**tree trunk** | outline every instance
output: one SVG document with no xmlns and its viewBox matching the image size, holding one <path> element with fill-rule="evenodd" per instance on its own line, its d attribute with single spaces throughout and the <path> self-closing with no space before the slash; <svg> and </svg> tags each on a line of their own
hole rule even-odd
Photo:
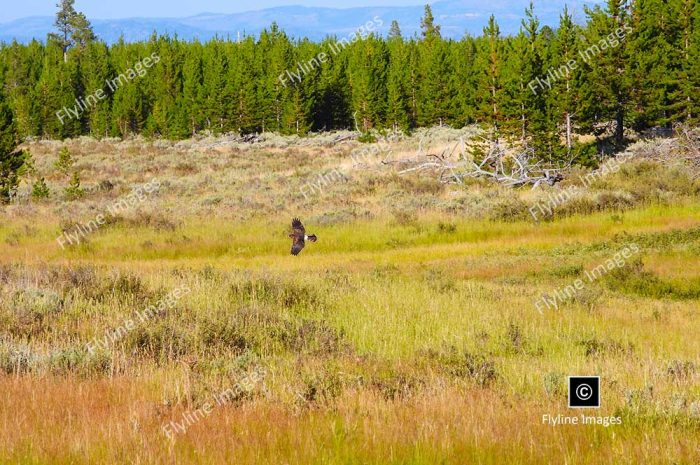
<svg viewBox="0 0 700 465">
<path fill-rule="evenodd" d="M 621 146 L 624 140 L 624 109 L 618 108 L 616 115 L 615 141 L 616 145 Z"/>
</svg>

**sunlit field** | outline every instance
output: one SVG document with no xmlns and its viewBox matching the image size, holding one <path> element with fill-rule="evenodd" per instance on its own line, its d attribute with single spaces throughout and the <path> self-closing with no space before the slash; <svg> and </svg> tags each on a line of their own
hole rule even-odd
<svg viewBox="0 0 700 465">
<path fill-rule="evenodd" d="M 118 142 L 66 141 L 85 192 L 73 199 L 64 191 L 71 179 L 55 168 L 61 142 L 27 143 L 37 172 L 52 190 L 47 200 L 30 199 L 28 185 L 20 186 L 20 200 L 0 211 L 0 463 L 25 464 L 161 463 L 398 464 L 599 464 L 697 464 L 700 458 L 700 182 L 680 167 L 636 158 L 557 207 L 549 218 L 535 222 L 528 209 L 575 180 L 555 188 L 512 190 L 477 180 L 464 184 L 440 184 L 432 173 L 400 175 L 388 165 L 353 166 L 351 152 L 363 146 L 353 141 L 337 144 L 318 141 L 246 146 L 140 141 Z M 153 178 L 161 187 L 71 245 L 61 246 L 57 238 L 88 222 Z M 601 409 L 567 409 L 568 375 L 600 375 Z M 318 239 L 296 257 L 290 255 L 289 224 L 297 215 Z M 542 419 L 557 416 L 619 417 L 622 424 L 550 425 Z M 345 178 L 303 196 L 304 183 L 337 168 Z M 590 280 L 592 271 L 633 245 L 636 253 Z M 415 149 L 415 139 L 394 146 L 395 157 Z M 560 294 L 578 278 L 585 284 L 574 293 Z M 447 145 L 463 134 L 446 134 L 440 143 Z"/>
</svg>

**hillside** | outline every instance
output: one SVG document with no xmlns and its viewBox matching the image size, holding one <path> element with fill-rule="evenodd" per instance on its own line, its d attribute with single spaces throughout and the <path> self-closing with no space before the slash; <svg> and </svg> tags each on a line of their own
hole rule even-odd
<svg viewBox="0 0 700 465">
<path fill-rule="evenodd" d="M 683 163 L 669 166 L 649 154 L 669 152 L 669 141 L 639 141 L 616 173 L 608 173 L 558 207 L 550 220 L 535 222 L 528 208 L 562 190 L 512 190 L 481 179 L 462 184 L 442 184 L 429 172 L 398 176 L 396 168 L 359 155 L 371 147 L 336 134 L 312 139 L 272 137 L 253 143 L 217 138 L 186 141 L 99 141 L 33 142 L 23 146 L 32 152 L 36 178 L 46 179 L 49 199 L 32 198 L 25 183 L 13 205 L 2 207 L 0 230 L 0 387 L 0 461 L 10 463 L 348 463 L 463 463 L 536 464 L 567 456 L 568 464 L 697 462 L 700 425 L 699 342 L 688 335 L 700 332 L 697 303 L 700 296 L 700 186 Z M 602 375 L 603 405 L 595 414 L 609 419 L 599 425 L 556 427 L 543 423 L 543 415 L 566 415 L 566 376 L 576 372 Z M 381 153 L 383 161 L 414 157 L 419 142 L 430 153 L 479 132 L 468 128 L 392 143 Z M 299 257 L 290 256 L 286 231 L 292 216 L 299 216 L 320 241 L 308 245 Z M 340 170 L 346 177 L 306 198 L 299 188 L 319 173 Z M 84 193 L 66 192 L 71 177 L 55 167 L 61 148 L 68 148 Z M 101 213 L 109 220 L 92 231 L 85 228 Z M 587 283 L 579 292 L 563 295 L 575 279 Z"/>
</svg>

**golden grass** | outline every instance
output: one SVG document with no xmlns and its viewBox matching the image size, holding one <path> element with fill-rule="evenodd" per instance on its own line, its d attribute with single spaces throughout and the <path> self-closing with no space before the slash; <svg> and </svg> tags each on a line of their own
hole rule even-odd
<svg viewBox="0 0 700 465">
<path fill-rule="evenodd" d="M 628 210 L 561 217 L 537 224 L 519 217 L 491 220 L 447 212 L 437 205 L 400 211 L 419 195 L 389 176 L 376 192 L 357 187 L 371 175 L 363 173 L 348 186 L 332 186 L 302 220 L 320 237 L 297 257 L 290 256 L 286 221 L 305 207 L 284 201 L 293 188 L 279 182 L 294 158 L 311 174 L 314 149 L 273 150 L 256 163 L 251 154 L 221 150 L 207 163 L 203 153 L 183 151 L 177 162 L 152 146 L 116 153 L 113 145 L 96 145 L 78 162 L 97 177 L 105 167 L 125 186 L 148 179 L 149 170 L 168 182 L 169 187 L 140 209 L 90 235 L 83 244 L 62 250 L 56 242 L 62 220 L 87 221 L 123 192 L 97 195 L 70 204 L 58 199 L 4 207 L 0 237 L 0 463 L 35 464 L 131 463 L 444 464 L 576 464 L 699 463 L 700 451 L 700 307 L 692 291 L 700 289 L 700 206 L 695 195 L 681 194 L 674 203 L 645 201 Z M 566 375 L 593 374 L 602 376 L 602 408 L 584 414 L 621 417 L 622 426 L 547 426 L 542 415 L 579 415 L 581 411 L 566 409 Z M 564 287 L 632 242 L 639 243 L 643 265 L 613 280 L 605 277 L 587 285 L 584 293 L 539 312 L 534 301 Z M 160 428 L 194 410 L 259 366 L 266 367 L 265 381 L 234 402 L 218 408 L 170 442 Z M 183 284 L 192 290 L 172 307 L 91 356 L 84 343 L 121 325 L 125 320 Z M 230 185 L 207 191 L 206 176 L 235 180 L 244 192 L 265 191 L 204 208 L 202 197 L 234 195 Z M 463 196 L 529 197 L 534 194 L 458 186 L 444 188 L 434 196 L 442 200 Z M 51 155 L 38 145 L 38 167 L 48 169 Z M 328 215 L 345 208 L 372 211 L 338 218 Z M 326 167 L 348 155 L 329 151 Z M 130 160 L 125 166 L 117 162 L 119 153 Z"/>
</svg>

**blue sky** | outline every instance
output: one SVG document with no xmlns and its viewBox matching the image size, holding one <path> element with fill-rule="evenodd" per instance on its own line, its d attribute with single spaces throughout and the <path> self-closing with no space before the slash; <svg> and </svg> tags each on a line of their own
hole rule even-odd
<svg viewBox="0 0 700 465">
<path fill-rule="evenodd" d="M 163 17 L 180 17 L 192 15 L 204 12 L 223 13 L 233 13 L 261 9 L 278 6 L 298 5 L 313 6 L 322 6 L 342 8 L 358 6 L 403 6 L 424 4 L 427 0 L 258 0 L 250 1 L 228 0 L 75 0 L 76 9 L 83 12 L 90 18 Z M 23 0 L 19 1 L 3 0 L 4 5 L 0 9 L 0 23 L 28 16 L 40 16 L 53 15 L 56 10 L 56 0 Z"/>
</svg>

